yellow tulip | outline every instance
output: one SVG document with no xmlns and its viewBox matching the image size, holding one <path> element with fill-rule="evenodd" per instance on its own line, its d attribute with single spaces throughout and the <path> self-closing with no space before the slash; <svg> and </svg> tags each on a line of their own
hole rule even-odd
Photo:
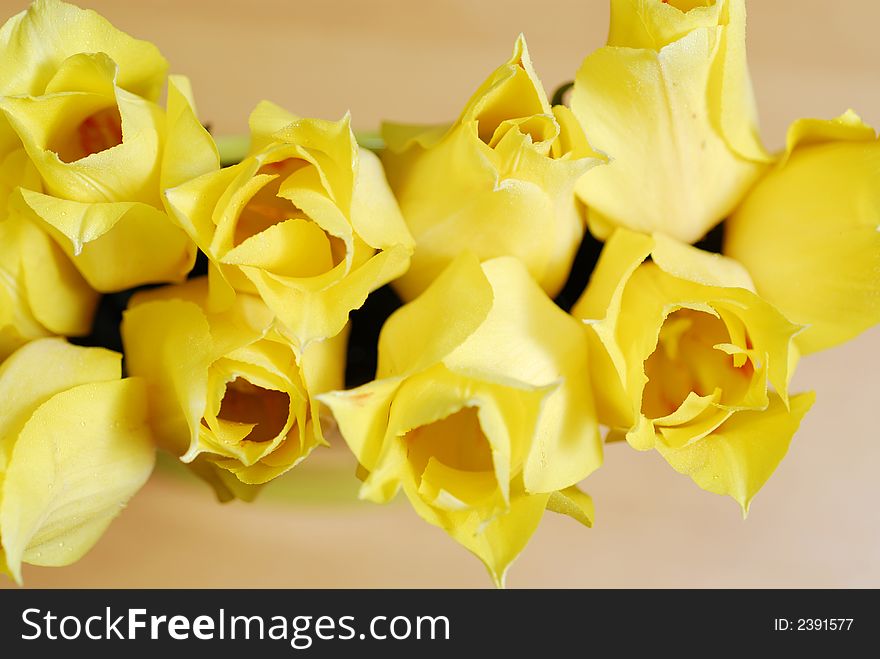
<svg viewBox="0 0 880 659">
<path fill-rule="evenodd" d="M 463 252 L 422 295 L 393 314 L 383 328 L 379 341 L 377 379 L 355 390 L 331 392 L 320 397 L 332 409 L 341 433 L 361 464 L 365 477 L 360 496 L 378 503 L 387 502 L 402 488 L 419 516 L 440 527 L 483 561 L 496 583 L 502 585 L 506 570 L 533 534 L 546 508 L 570 515 L 589 526 L 593 516 L 592 501 L 574 486 L 600 465 L 602 454 L 587 373 L 587 353 L 583 329 L 548 298 L 517 259 L 504 256 L 481 264 L 472 254 Z"/>
<path fill-rule="evenodd" d="M 179 285 L 136 294 L 124 316 L 122 328 L 128 371 L 147 381 L 154 433 L 160 446 L 190 464 L 193 470 L 213 486 L 219 499 L 252 499 L 264 484 L 294 467 L 325 441 L 322 430 L 322 409 L 314 395 L 342 386 L 344 369 L 345 331 L 326 341 L 315 341 L 301 354 L 272 330 L 273 314 L 258 297 L 240 293 L 231 308 L 217 313 L 207 311 L 208 283 L 204 277 Z"/>
<path fill-rule="evenodd" d="M 0 367 L 0 491 L 0 569 L 21 582 L 21 565 L 62 566 L 75 562 L 93 546 L 130 497 L 143 485 L 152 471 L 155 453 L 147 422 L 147 401 L 144 383 L 137 378 L 120 379 L 121 355 L 103 349 L 74 347 L 59 339 L 49 338 L 34 341 L 16 351 Z"/>
<path fill-rule="evenodd" d="M 347 115 L 338 122 L 299 118 L 270 103 L 262 102 L 251 115 L 252 153 L 237 165 L 216 170 L 167 191 L 166 195 L 180 224 L 210 259 L 211 309 L 226 308 L 238 292 L 259 295 L 276 316 L 284 333 L 300 346 L 335 335 L 345 326 L 349 312 L 360 307 L 369 293 L 401 274 L 408 266 L 413 245 L 376 155 L 357 146 Z"/>
<path fill-rule="evenodd" d="M 695 242 L 729 214 L 763 170 L 769 158 L 759 141 L 755 107 L 745 53 L 745 0 L 612 0 L 609 44 L 588 56 L 576 76 L 571 107 L 594 147 L 611 156 L 610 165 L 590 171 L 579 180 L 576 192 L 588 207 L 588 221 L 592 234 L 605 240 L 617 225 L 645 233 L 663 232 L 684 242 Z"/>
<path fill-rule="evenodd" d="M 123 34 L 96 13 L 53 0 L 39 0 L 26 11 L 10 19 L 0 30 L 0 156 L 23 147 L 38 175 L 36 184 L 15 188 L 12 203 L 57 242 L 92 288 L 102 292 L 117 291 L 144 283 L 182 280 L 192 266 L 196 251 L 189 237 L 168 217 L 160 191 L 216 166 L 217 156 L 212 140 L 195 119 L 186 79 L 170 77 L 167 112 L 156 104 L 166 79 L 167 63 L 154 46 Z"/>
<path fill-rule="evenodd" d="M 814 400 L 812 392 L 789 397 L 788 389 L 797 356 L 792 340 L 801 327 L 787 320 L 777 309 L 757 295 L 744 268 L 732 259 L 698 250 L 658 234 L 652 237 L 618 229 L 606 244 L 588 288 L 571 313 L 586 321 L 592 361 L 590 370 L 600 421 L 612 429 L 611 439 L 623 436 L 637 450 L 657 449 L 674 469 L 691 477 L 704 490 L 733 497 L 747 513 L 750 502 L 781 461 L 802 418 Z"/>
<path fill-rule="evenodd" d="M 88 334 L 97 301 L 97 295 L 88 285 L 58 245 L 48 235 L 8 206 L 8 198 L 17 185 L 37 185 L 38 176 L 23 150 L 19 149 L 10 153 L 0 164 L 0 361 L 27 341 L 55 334 L 70 336 Z"/>
<path fill-rule="evenodd" d="M 786 149 L 778 164 L 759 183 L 726 224 L 724 252 L 746 265 L 760 294 L 778 307 L 787 317 L 807 327 L 795 339 L 804 355 L 842 343 L 880 321 L 880 143 L 874 133 L 852 111 L 833 121 L 799 120 L 790 127 Z"/>
<path fill-rule="evenodd" d="M 574 183 L 586 171 L 604 159 L 591 149 L 571 111 L 563 106 L 551 107 L 532 65 L 524 38 L 519 36 L 512 57 L 482 84 L 453 124 L 433 127 L 384 124 L 381 131 L 387 147 L 381 155 L 390 183 L 417 244 L 410 270 L 393 285 L 406 301 L 420 294 L 460 252 L 467 249 L 482 259 L 508 255 L 518 257 L 548 294 L 554 297 L 564 285 L 584 232 L 584 221 L 573 194 Z"/>
</svg>

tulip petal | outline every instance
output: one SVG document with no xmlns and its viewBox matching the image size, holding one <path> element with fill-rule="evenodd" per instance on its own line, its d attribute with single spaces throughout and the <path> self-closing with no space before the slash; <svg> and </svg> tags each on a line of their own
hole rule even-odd
<svg viewBox="0 0 880 659">
<path fill-rule="evenodd" d="M 62 199 L 22 189 L 18 192 L 25 209 L 36 219 L 46 226 L 91 286 L 100 292 L 113 292 L 148 283 L 182 280 L 190 270 L 195 259 L 195 248 L 187 235 L 170 221 L 166 214 L 148 205 L 136 202 L 84 203 Z"/>
<path fill-rule="evenodd" d="M 243 483 L 233 474 L 227 470 L 217 466 L 212 460 L 210 454 L 201 454 L 192 462 L 188 466 L 192 472 L 207 483 L 214 491 L 219 502 L 226 503 L 235 500 L 250 502 L 254 500 L 264 486 Z"/>
<path fill-rule="evenodd" d="M 650 49 L 657 51 L 687 35 L 691 31 L 702 28 L 712 28 L 718 25 L 721 11 L 728 0 L 719 0 L 704 6 L 699 3 L 692 3 L 684 9 L 667 2 L 632 0 L 611 0 L 608 45 Z"/>
<path fill-rule="evenodd" d="M 386 432 L 390 407 L 394 396 L 401 383 L 401 378 L 389 378 L 373 381 L 360 387 L 345 391 L 333 391 L 316 397 L 330 408 L 339 427 L 340 433 L 362 466 L 371 471 L 377 464 Z"/>
<path fill-rule="evenodd" d="M 348 321 L 349 312 L 363 305 L 369 293 L 395 278 L 406 268 L 410 251 L 401 245 L 377 253 L 336 283 L 320 291 L 301 290 L 294 286 L 295 280 L 273 275 L 262 269 L 249 266 L 242 267 L 243 272 L 251 282 L 260 296 L 276 314 L 279 320 L 289 331 L 288 335 L 302 349 L 313 341 L 338 334 Z"/>
<path fill-rule="evenodd" d="M 350 213 L 358 160 L 358 145 L 350 126 L 350 115 L 346 114 L 340 121 L 330 121 L 318 119 L 300 119 L 286 126 L 275 134 L 275 138 L 283 143 L 297 145 L 307 160 L 315 165 L 321 176 L 325 188 L 330 194 L 337 206 L 346 214 Z"/>
<path fill-rule="evenodd" d="M 386 321 L 379 338 L 377 378 L 383 378 L 421 370 L 442 360 L 469 337 L 485 320 L 492 307 L 494 295 L 492 289 L 475 256 L 469 253 L 463 253 L 447 268 L 421 296 L 397 311 Z M 437 319 L 447 315 L 449 301 L 455 299 L 461 300 L 455 308 L 455 322 L 447 324 L 444 332 L 431 331 L 436 327 Z M 461 291 L 468 291 L 462 300 Z"/>
<path fill-rule="evenodd" d="M 3 413 L 0 417 L 0 477 L 6 466 L 21 427 L 31 416 L 36 408 L 53 396 L 68 389 L 92 382 L 119 379 L 121 371 L 121 355 L 107 350 L 72 346 L 62 339 L 47 338 L 32 342 L 22 347 L 0 365 L 0 398 L 3 402 Z"/>
<path fill-rule="evenodd" d="M 851 112 L 834 121 L 803 120 L 794 124 L 789 131 L 789 152 L 776 168 L 761 180 L 727 224 L 724 251 L 748 267 L 759 293 L 795 322 L 807 327 L 794 338 L 803 355 L 842 344 L 880 321 L 880 189 L 880 140 Z"/>
<path fill-rule="evenodd" d="M 114 27 L 96 12 L 53 0 L 36 0 L 29 9 L 16 15 L 4 24 L 0 33 L 0 91 L 3 95 L 14 94 L 37 94 L 42 92 L 52 75 L 68 57 L 81 53 L 104 52 L 118 64 L 120 69 L 119 86 L 133 93 L 154 101 L 158 99 L 165 81 L 168 64 L 153 43 L 132 38 Z"/>
<path fill-rule="evenodd" d="M 145 483 L 153 468 L 154 450 L 146 420 L 147 406 L 143 381 L 129 380 L 84 384 L 57 394 L 40 406 L 25 424 L 16 442 L 3 483 L 3 497 L 0 506 L 0 527 L 7 565 L 17 581 L 21 582 L 21 562 L 52 566 L 67 565 L 77 560 L 91 548 L 130 497 Z"/>
<path fill-rule="evenodd" d="M 253 154 L 262 151 L 276 141 L 275 134 L 301 118 L 267 99 L 259 102 L 249 116 L 249 127 L 251 135 L 250 153 Z"/>
<path fill-rule="evenodd" d="M 723 218 L 727 216 L 760 173 L 761 167 L 731 151 L 723 137 L 713 127 L 707 103 L 707 91 L 717 47 L 715 31 L 700 27 L 657 51 L 607 45 L 587 57 L 577 75 L 571 105 L 593 147 L 614 157 L 609 165 L 588 171 L 577 184 L 577 193 L 589 207 L 588 216 L 591 231 L 602 240 L 616 223 L 643 232 L 662 231 L 685 242 L 695 242 Z"/>
<path fill-rule="evenodd" d="M 196 304 L 180 300 L 144 302 L 130 308 L 124 314 L 121 330 L 129 372 L 143 378 L 148 383 L 153 429 L 161 447 L 178 456 L 186 454 L 198 447 L 199 431 L 207 397 L 207 372 L 214 355 L 214 347 L 207 319 L 204 313 Z"/>
<path fill-rule="evenodd" d="M 58 245 L 46 234 L 28 222 L 22 221 L 23 242 L 21 252 L 25 288 L 31 310 L 38 321 L 52 333 L 70 336 L 84 335 L 90 331 L 99 296 L 87 283 Z"/>
<path fill-rule="evenodd" d="M 381 162 L 374 153 L 365 149 L 360 149 L 358 173 L 353 194 L 351 216 L 351 224 L 356 233 L 369 245 L 376 249 L 387 249 L 397 245 L 402 245 L 410 248 L 414 247 L 414 241 L 407 228 L 396 201 L 388 185 Z"/>
<path fill-rule="evenodd" d="M 19 136 L 32 161 L 40 172 L 47 192 L 53 195 L 82 202 L 115 202 L 137 200 L 156 205 L 160 203 L 159 192 L 160 149 L 165 119 L 159 107 L 114 86 L 111 77 L 104 80 L 107 90 L 102 93 L 82 91 L 57 93 L 39 97 L 0 97 L 0 107 Z M 121 141 L 96 151 L 85 150 L 78 140 L 83 124 L 98 113 L 117 110 L 121 124 Z M 115 71 L 103 70 L 104 75 L 112 76 Z M 98 76 L 96 64 L 91 70 Z"/>
<path fill-rule="evenodd" d="M 314 395 L 343 388 L 344 382 L 345 357 L 350 326 L 346 326 L 342 332 L 325 340 L 312 342 L 302 356 L 302 365 L 303 375 L 309 391 Z"/>
<path fill-rule="evenodd" d="M 522 263 L 510 256 L 484 262 L 482 268 L 495 296 L 492 308 L 479 328 L 443 359 L 443 363 L 453 371 L 484 381 L 522 382 L 534 386 L 556 388 L 546 398 L 530 454 L 524 468 L 525 489 L 530 492 L 547 492 L 562 489 L 581 480 L 602 463 L 602 449 L 589 381 L 586 343 L 584 329 L 567 314 L 561 311 L 532 279 Z M 554 386 L 561 380 L 566 380 L 566 387 Z"/>
<path fill-rule="evenodd" d="M 524 36 L 520 33 L 515 43 L 513 53 L 509 60 L 491 75 L 472 96 L 462 113 L 463 122 L 472 119 L 476 119 L 481 122 L 481 134 L 488 139 L 502 120 L 511 117 L 526 117 L 536 114 L 549 113 L 551 109 L 543 87 L 533 67 Z"/>
<path fill-rule="evenodd" d="M 623 295 L 626 284 L 635 271 L 651 252 L 655 243 L 651 236 L 618 229 L 608 240 L 592 273 L 589 286 L 572 308 L 572 315 L 587 322 L 587 340 L 590 357 L 590 375 L 599 421 L 614 428 L 630 428 L 637 418 L 638 406 L 633 405 L 624 388 L 627 380 L 627 359 L 618 343 L 616 335 Z"/>
<path fill-rule="evenodd" d="M 167 129 L 162 161 L 160 184 L 162 191 L 175 187 L 206 173 L 220 169 L 220 157 L 214 140 L 197 117 L 190 83 L 187 77 L 169 76 L 168 85 L 167 118 Z"/>
<path fill-rule="evenodd" d="M 57 245 L 47 234 L 13 211 L 6 219 L 0 222 L 0 314 L 0 359 L 4 358 L 25 342 L 51 334 L 80 335 L 88 333 L 98 296 L 86 283 Z"/>
<path fill-rule="evenodd" d="M 774 397 L 767 410 L 741 412 L 733 415 L 726 423 L 701 440 L 682 448 L 668 448 L 658 445 L 658 450 L 674 469 L 692 478 L 697 485 L 710 492 L 731 496 L 741 505 L 744 516 L 748 511 L 752 499 L 772 474 L 787 452 L 791 440 L 803 417 L 815 400 L 814 393 L 805 393 L 791 397 L 789 410 L 779 397 Z"/>
<path fill-rule="evenodd" d="M 787 131 L 786 148 L 780 163 L 784 164 L 798 148 L 838 142 L 870 142 L 875 140 L 876 134 L 873 128 L 863 122 L 859 116 L 852 109 L 832 120 L 805 118 L 795 120 Z"/>
<path fill-rule="evenodd" d="M 571 486 L 551 494 L 547 502 L 547 510 L 568 516 L 591 529 L 595 518 L 595 508 L 592 498 L 575 486 Z"/>
<path fill-rule="evenodd" d="M 18 290 L 14 287 L 8 287 L 5 281 L 4 273 L 0 270 L 0 360 L 4 359 L 20 347 L 30 341 L 49 336 L 49 332 L 33 317 Z"/>
<path fill-rule="evenodd" d="M 708 92 L 710 115 L 714 125 L 732 151 L 744 158 L 757 163 L 769 163 L 772 159 L 761 142 L 758 129 L 757 108 L 746 56 L 746 9 L 745 0 L 726 0 L 721 18 L 725 26 L 719 33 L 718 53 L 711 76 Z"/>
<path fill-rule="evenodd" d="M 469 511 L 439 511 L 422 503 L 417 494 L 409 497 L 417 514 L 427 521 L 442 528 L 458 542 L 475 555 L 483 562 L 496 585 L 503 588 L 508 568 L 525 547 L 537 528 L 551 494 L 512 495 L 508 511 L 497 516 L 487 523 L 477 513 Z"/>
<path fill-rule="evenodd" d="M 394 401 L 388 420 L 387 437 L 403 438 L 414 430 L 447 420 L 443 432 L 448 435 L 447 445 L 462 444 L 455 457 L 486 448 L 481 442 L 465 442 L 467 428 L 447 422 L 465 408 L 476 408 L 476 413 L 472 420 L 477 422 L 491 455 L 492 466 L 484 465 L 483 471 L 494 471 L 496 487 L 504 501 L 508 500 L 512 464 L 521 464 L 535 431 L 535 425 L 546 391 L 530 388 L 500 387 L 451 372 L 440 365 L 406 379 L 395 394 Z M 400 478 L 400 474 L 378 464 L 366 484 L 381 484 L 385 474 L 392 478 Z M 396 453 L 396 447 L 389 447 Z"/>
<path fill-rule="evenodd" d="M 754 291 L 754 285 L 747 271 L 739 262 L 721 255 L 704 251 L 677 241 L 662 234 L 654 234 L 652 238 L 654 243 L 651 253 L 652 260 L 665 272 L 675 277 L 707 286 L 736 287 Z"/>
</svg>

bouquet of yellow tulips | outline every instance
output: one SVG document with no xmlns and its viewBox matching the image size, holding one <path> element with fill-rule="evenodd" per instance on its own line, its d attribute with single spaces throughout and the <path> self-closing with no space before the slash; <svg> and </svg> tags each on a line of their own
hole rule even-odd
<svg viewBox="0 0 880 659">
<path fill-rule="evenodd" d="M 250 148 L 230 160 L 198 117 L 188 79 L 172 74 L 156 46 L 123 33 L 97 14 L 56 0 L 38 0 L 0 28 L 0 570 L 20 583 L 22 565 L 67 566 L 88 551 L 153 470 L 157 448 L 182 461 L 223 500 L 251 500 L 269 483 L 332 443 L 347 445 L 359 463 L 360 498 L 383 504 L 403 492 L 417 513 L 480 558 L 498 586 L 548 510 L 592 527 L 595 514 L 587 477 L 602 465 L 604 443 L 622 441 L 639 451 L 654 450 L 702 490 L 732 497 L 744 513 L 784 457 L 815 396 L 788 388 L 800 358 L 845 342 L 880 321 L 880 141 L 852 110 L 832 120 L 795 120 L 782 153 L 768 153 L 760 138 L 746 57 L 744 0 L 612 0 L 608 44 L 585 58 L 567 95 L 547 99 L 523 35 L 451 123 L 435 126 L 381 125 L 381 139 L 359 144 L 348 115 L 337 121 L 303 117 L 264 100 L 250 114 Z M 361 381 L 345 377 L 350 318 L 379 289 L 400 299 L 378 334 L 376 370 Z M 108 300 L 126 307 L 120 318 L 101 316 Z"/>
</svg>

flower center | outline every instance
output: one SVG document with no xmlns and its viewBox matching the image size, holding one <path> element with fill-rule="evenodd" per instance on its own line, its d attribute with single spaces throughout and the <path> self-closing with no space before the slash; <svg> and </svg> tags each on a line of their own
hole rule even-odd
<svg viewBox="0 0 880 659">
<path fill-rule="evenodd" d="M 122 143 L 122 137 L 121 116 L 117 106 L 113 106 L 98 111 L 86 117 L 76 128 L 71 135 L 54 149 L 61 161 L 69 163 L 79 160 L 93 154 L 107 150 Z"/>
<path fill-rule="evenodd" d="M 288 159 L 281 162 L 267 164 L 259 169 L 258 175 L 276 175 L 276 177 L 260 189 L 250 200 L 240 213 L 236 227 L 233 243 L 237 246 L 249 238 L 277 224 L 289 219 L 308 219 L 305 213 L 289 200 L 279 195 L 281 186 L 288 176 L 308 165 L 305 161 L 297 159 Z"/>
<path fill-rule="evenodd" d="M 642 411 L 648 418 L 654 419 L 666 416 L 677 410 L 691 392 L 701 396 L 711 395 L 717 387 L 727 394 L 737 395 L 747 387 L 754 372 L 752 362 L 747 359 L 737 368 L 733 356 L 713 346 L 731 342 L 730 334 L 722 320 L 708 313 L 685 309 L 681 309 L 669 315 L 662 326 L 657 347 L 645 364 L 645 370 L 648 380 L 643 394 Z"/>
<path fill-rule="evenodd" d="M 237 247 L 249 239 L 277 225 L 290 221 L 275 238 L 277 256 L 281 259 L 272 259 L 267 253 L 263 254 L 264 266 L 281 276 L 300 277 L 310 277 L 319 275 L 332 269 L 345 260 L 347 251 L 345 242 L 325 231 L 290 200 L 280 195 L 281 186 L 291 175 L 311 164 L 303 160 L 291 158 L 283 161 L 264 165 L 257 173 L 276 176 L 253 195 L 240 213 L 236 223 L 232 244 Z"/>
<path fill-rule="evenodd" d="M 254 442 L 264 442 L 274 440 L 286 425 L 290 410 L 290 398 L 287 393 L 263 388 L 238 377 L 227 384 L 225 392 L 217 418 L 233 422 L 255 425 L 245 439 Z"/>
<path fill-rule="evenodd" d="M 481 428 L 476 408 L 466 407 L 440 420 L 412 430 L 404 436 L 408 460 L 417 480 L 419 493 L 429 504 L 445 509 L 460 510 L 462 505 L 489 516 L 499 490 L 490 445 Z"/>
<path fill-rule="evenodd" d="M 423 474 L 428 464 L 429 460 L 433 459 L 448 467 L 461 471 L 474 472 L 493 471 L 493 463 L 490 445 L 481 428 L 475 407 L 466 407 L 438 421 L 413 429 L 405 435 L 408 460 L 417 474 Z"/>
</svg>

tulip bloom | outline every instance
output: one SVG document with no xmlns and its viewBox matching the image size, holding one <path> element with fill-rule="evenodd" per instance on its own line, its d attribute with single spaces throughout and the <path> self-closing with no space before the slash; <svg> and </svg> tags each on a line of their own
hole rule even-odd
<svg viewBox="0 0 880 659">
<path fill-rule="evenodd" d="M 231 308 L 217 314 L 207 310 L 208 282 L 203 278 L 179 285 L 136 294 L 124 316 L 122 331 L 129 373 L 142 377 L 148 385 L 155 436 L 161 447 L 179 457 L 214 488 L 219 499 L 252 499 L 264 484 L 294 467 L 325 441 L 321 425 L 329 422 L 314 395 L 343 385 L 345 332 L 325 341 L 311 343 L 304 352 L 298 352 L 272 330 L 273 314 L 258 297 L 238 294 Z"/>
<path fill-rule="evenodd" d="M 275 314 L 285 335 L 299 347 L 337 334 L 345 326 L 349 312 L 361 306 L 369 293 L 399 275 L 407 268 L 413 245 L 375 154 L 357 147 L 348 116 L 337 122 L 299 118 L 266 101 L 251 114 L 252 153 L 239 164 L 210 172 L 165 193 L 179 222 L 210 259 L 211 308 L 228 308 L 237 292 L 259 295 Z"/>
<path fill-rule="evenodd" d="M 674 469 L 691 477 L 700 488 L 735 498 L 746 514 L 751 500 L 786 454 L 791 438 L 814 399 L 812 392 L 789 397 L 788 386 L 797 357 L 792 340 L 801 327 L 790 322 L 774 307 L 754 293 L 751 280 L 740 264 L 723 256 L 706 253 L 663 236 L 646 236 L 619 229 L 607 243 L 587 289 L 571 313 L 586 321 L 591 349 L 591 375 L 601 422 L 612 428 L 612 438 L 624 438 L 637 450 L 657 449 Z"/>
<path fill-rule="evenodd" d="M 646 233 L 661 232 L 685 242 L 695 242 L 728 215 L 770 161 L 758 137 L 756 113 L 745 54 L 745 0 L 713 0 L 701 3 L 683 0 L 612 0 L 609 44 L 588 56 L 576 76 L 571 106 L 592 145 L 611 157 L 610 165 L 589 171 L 578 182 L 577 193 L 587 206 L 590 231 L 604 241 L 618 225 Z"/>
<path fill-rule="evenodd" d="M 0 367 L 0 491 L 0 569 L 21 583 L 21 563 L 48 566 L 63 566 L 75 562 L 92 547 L 131 496 L 145 483 L 153 468 L 155 453 L 147 421 L 147 401 L 144 383 L 136 378 L 120 379 L 121 355 L 104 349 L 75 347 L 59 339 L 48 338 L 31 342 L 14 353 Z"/>
<path fill-rule="evenodd" d="M 524 38 L 520 35 L 511 58 L 499 68 L 479 87 L 454 124 L 432 127 L 383 124 L 382 135 L 388 147 L 381 154 L 388 178 L 417 246 L 410 270 L 393 285 L 406 301 L 421 293 L 459 253 L 467 249 L 482 259 L 506 255 L 517 256 L 546 292 L 554 297 L 564 285 L 584 231 L 584 221 L 573 194 L 574 183 L 586 171 L 604 160 L 592 150 L 571 111 L 563 106 L 551 107 L 532 65 Z"/>
<path fill-rule="evenodd" d="M 851 112 L 833 121 L 799 120 L 790 127 L 786 150 L 777 165 L 758 184 L 726 224 L 724 252 L 747 266 L 759 293 L 791 319 L 807 327 L 795 339 L 804 354 L 839 345 L 880 321 L 880 144 L 873 130 Z"/>
<path fill-rule="evenodd" d="M 589 526 L 593 515 L 592 501 L 574 486 L 600 465 L 602 454 L 587 373 L 587 353 L 583 330 L 576 321 L 553 304 L 518 260 L 506 256 L 481 264 L 467 252 L 454 261 L 423 294 L 390 317 L 381 331 L 377 380 L 356 389 L 329 393 L 320 397 L 331 408 L 345 440 L 356 455 L 365 475 L 360 497 L 380 503 L 387 502 L 402 488 L 419 516 L 440 527 L 482 560 L 497 583 L 502 585 L 506 571 L 535 530 L 546 508 L 568 514 Z"/>
<path fill-rule="evenodd" d="M 37 174 L 36 180 L 18 185 L 11 200 L 15 207 L 55 240 L 91 287 L 102 292 L 118 291 L 144 283 L 182 280 L 192 266 L 196 249 L 187 235 L 168 217 L 160 191 L 212 167 L 218 158 L 213 142 L 195 118 L 186 79 L 172 77 L 169 82 L 167 111 L 156 105 L 167 78 L 167 64 L 154 45 L 128 37 L 92 11 L 80 9 L 55 0 L 38 0 L 26 11 L 12 18 L 0 30 L 0 157 L 22 148 Z"/>
</svg>

